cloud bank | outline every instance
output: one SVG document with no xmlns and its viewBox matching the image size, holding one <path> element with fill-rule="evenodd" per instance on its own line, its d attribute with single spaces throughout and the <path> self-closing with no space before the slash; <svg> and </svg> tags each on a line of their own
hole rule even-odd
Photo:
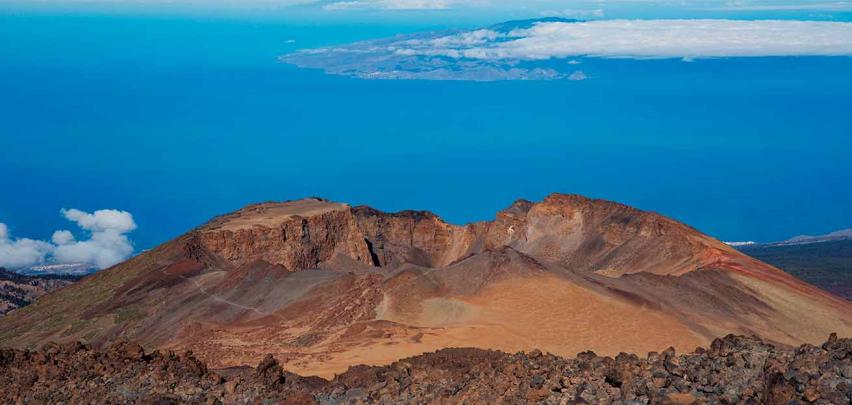
<svg viewBox="0 0 852 405">
<path fill-rule="evenodd" d="M 460 54 L 464 57 L 480 59 L 544 59 L 556 57 L 579 56 L 641 58 L 804 56 L 835 56 L 852 54 L 852 23 L 804 21 L 682 20 L 603 20 L 576 23 L 556 22 L 535 24 L 532 28 L 513 31 L 507 34 L 509 41 L 487 43 L 460 49 L 450 49 L 434 46 L 424 51 L 431 53 Z"/>
<path fill-rule="evenodd" d="M 447 9 L 459 3 L 459 0 L 345 0 L 324 4 L 323 9 L 331 11 L 372 9 L 385 10 L 438 10 Z"/>
<path fill-rule="evenodd" d="M 12 238 L 6 224 L 0 222 L 0 267 L 15 269 L 26 268 L 47 263 L 54 264 L 77 264 L 99 269 L 107 268 L 128 258 L 133 252 L 133 244 L 126 235 L 137 227 L 130 212 L 108 209 L 88 213 L 77 209 L 64 209 L 59 212 L 67 219 L 73 222 L 88 235 L 88 239 L 78 240 L 70 230 L 59 230 L 53 233 L 51 241 L 43 241 L 24 238 Z"/>
<path fill-rule="evenodd" d="M 367 78 L 496 80 L 501 79 L 540 79 L 569 78 L 573 71 L 535 62 L 582 58 L 684 59 L 787 56 L 852 56 L 852 23 L 836 22 L 781 20 L 691 20 L 687 19 L 655 20 L 612 20 L 580 21 L 558 18 L 545 18 L 536 20 L 514 21 L 472 31 L 427 33 L 360 42 L 338 47 L 305 50 L 282 57 L 284 61 L 303 67 L 321 68 L 328 72 Z"/>
<path fill-rule="evenodd" d="M 809 11 L 847 11 L 852 10 L 852 2 L 846 1 L 820 2 L 809 1 L 793 2 L 783 2 L 785 1 L 775 2 L 771 1 L 765 2 L 755 2 L 743 0 L 731 0 L 720 5 L 711 7 L 705 7 L 704 10 L 715 11 L 798 11 L 802 10 Z"/>
<path fill-rule="evenodd" d="M 0 267 L 13 268 L 27 267 L 44 261 L 46 256 L 50 253 L 53 247 L 50 243 L 24 238 L 12 240 L 9 234 L 8 228 L 5 223 L 0 223 Z"/>
<path fill-rule="evenodd" d="M 832 1 L 804 0 L 592 0 L 540 0 L 534 1 L 500 0 L 182 0 L 178 1 L 170 0 L 31 0 L 18 3 L 47 4 L 55 4 L 75 6 L 103 6 L 107 5 L 173 7 L 244 9 L 285 9 L 289 7 L 318 8 L 333 12 L 357 11 L 410 10 L 415 12 L 422 10 L 443 10 L 452 9 L 478 12 L 496 10 L 534 11 L 541 15 L 554 15 L 577 18 L 602 18 L 605 10 L 628 7 L 632 9 L 640 8 L 649 9 L 660 8 L 708 11 L 745 11 L 768 12 L 810 11 L 843 12 L 852 10 L 852 2 L 845 0 Z"/>
</svg>

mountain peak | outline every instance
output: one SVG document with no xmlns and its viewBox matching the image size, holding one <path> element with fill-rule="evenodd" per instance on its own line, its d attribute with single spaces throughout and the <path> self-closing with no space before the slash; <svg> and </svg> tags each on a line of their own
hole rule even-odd
<svg viewBox="0 0 852 405">
<path fill-rule="evenodd" d="M 553 193 L 540 202 L 518 200 L 490 221 L 459 225 L 449 224 L 427 211 L 386 212 L 313 198 L 277 203 L 255 204 L 222 216 L 174 240 L 45 297 L 0 321 L 0 341 L 13 346 L 34 346 L 52 340 L 100 343 L 128 337 L 151 348 L 190 349 L 213 367 L 230 367 L 256 362 L 270 352 L 289 360 L 287 368 L 300 373 L 330 375 L 357 363 L 386 364 L 400 358 L 442 348 L 468 346 L 515 351 L 535 348 L 568 355 L 587 349 L 602 353 L 659 351 L 670 345 L 690 349 L 726 333 L 757 333 L 781 343 L 815 342 L 831 332 L 852 333 L 852 305 L 737 251 L 679 222 L 621 204 L 577 195 Z M 813 317 L 799 316 L 803 309 Z"/>
<path fill-rule="evenodd" d="M 768 243 L 767 246 L 776 246 L 799 245 L 816 243 L 852 239 L 852 228 L 831 232 L 827 234 L 815 236 L 807 235 L 801 235 L 793 237 L 784 241 Z"/>
<path fill-rule="evenodd" d="M 535 204 L 534 202 L 524 199 L 519 199 L 514 201 L 511 205 L 504 209 L 499 212 L 498 215 L 525 215 Z"/>
<path fill-rule="evenodd" d="M 537 24 L 544 23 L 552 23 L 556 22 L 563 23 L 573 23 L 582 22 L 582 20 L 573 19 L 558 17 L 543 17 L 539 18 L 507 21 L 489 26 L 487 29 L 498 32 L 507 34 L 515 30 L 522 30 L 531 28 Z"/>
<path fill-rule="evenodd" d="M 303 199 L 280 202 L 266 202 L 248 205 L 231 213 L 216 217 L 201 228 L 208 230 L 231 230 L 246 229 L 258 226 L 276 226 L 282 221 L 295 217 L 309 217 L 329 212 L 348 209 L 348 205 L 329 201 L 321 198 L 312 197 Z"/>
</svg>

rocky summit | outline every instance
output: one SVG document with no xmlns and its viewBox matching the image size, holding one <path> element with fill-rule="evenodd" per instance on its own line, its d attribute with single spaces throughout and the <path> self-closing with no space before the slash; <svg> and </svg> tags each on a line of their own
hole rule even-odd
<svg viewBox="0 0 852 405">
<path fill-rule="evenodd" d="M 689 354 L 677 354 L 674 347 L 640 356 L 624 353 L 607 358 L 588 351 L 569 359 L 535 350 L 513 354 L 479 349 L 446 349 L 401 360 L 386 366 L 355 366 L 330 380 L 313 377 L 306 378 L 286 371 L 270 354 L 254 368 L 211 370 L 189 352 L 180 355 L 170 351 L 146 353 L 140 345 L 121 341 L 97 351 L 82 343 L 46 344 L 39 351 L 0 349 L 0 403 L 128 403 L 159 404 L 185 403 L 216 404 L 278 403 L 283 404 L 388 403 L 399 404 L 476 403 L 525 403 L 566 404 L 570 403 L 657 404 L 789 404 L 793 403 L 846 404 L 852 399 L 852 340 L 833 335 L 820 346 L 804 345 L 797 348 L 781 348 L 752 337 L 729 335 Z"/>
<path fill-rule="evenodd" d="M 0 347 L 34 349 L 53 341 L 63 344 L 79 341 L 98 349 L 121 340 L 135 341 L 147 351 L 192 351 L 194 357 L 215 369 L 255 365 L 271 353 L 285 369 L 300 375 L 331 378 L 358 364 L 383 366 L 408 357 L 439 351 L 422 359 L 440 359 L 445 348 L 466 347 L 507 352 L 540 350 L 564 357 L 588 350 L 601 354 L 661 352 L 670 346 L 681 352 L 710 344 L 715 337 L 729 334 L 761 336 L 767 342 L 781 346 L 819 343 L 832 332 L 852 337 L 852 303 L 818 289 L 675 220 L 618 203 L 565 194 L 553 194 L 538 202 L 519 200 L 496 214 L 493 220 L 462 225 L 450 224 L 429 211 L 386 212 L 313 198 L 288 202 L 255 204 L 214 219 L 169 242 L 55 292 L 0 319 Z M 496 368 L 508 356 L 461 350 L 458 355 Z"/>
</svg>

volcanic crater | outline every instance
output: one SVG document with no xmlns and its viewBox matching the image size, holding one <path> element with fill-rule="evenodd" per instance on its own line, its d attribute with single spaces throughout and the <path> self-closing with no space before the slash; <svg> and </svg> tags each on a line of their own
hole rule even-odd
<svg viewBox="0 0 852 405">
<path fill-rule="evenodd" d="M 358 364 L 383 365 L 403 358 L 450 347 L 472 347 L 510 352 L 539 349 L 567 357 L 588 349 L 600 354 L 659 351 L 671 346 L 686 352 L 728 333 L 755 335 L 779 345 L 817 344 L 832 332 L 852 336 L 852 305 L 672 219 L 614 202 L 554 193 L 537 203 L 520 199 L 488 221 L 456 226 L 427 211 L 386 212 L 313 198 L 287 202 L 254 204 L 214 219 L 169 242 L 51 294 L 0 320 L 0 345 L 27 349 L 48 343 L 81 341 L 98 346 L 124 338 L 141 343 L 146 349 L 189 350 L 214 369 L 255 364 L 271 352 L 287 370 L 303 375 L 332 376 Z"/>
</svg>

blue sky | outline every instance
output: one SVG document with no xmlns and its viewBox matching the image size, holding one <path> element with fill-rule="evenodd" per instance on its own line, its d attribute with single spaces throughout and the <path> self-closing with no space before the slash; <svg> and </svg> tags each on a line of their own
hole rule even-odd
<svg viewBox="0 0 852 405">
<path fill-rule="evenodd" d="M 583 72 L 585 80 L 473 82 L 469 81 L 367 80 L 279 63 L 280 55 L 371 40 L 427 31 L 470 30 L 512 19 L 551 15 L 597 20 L 633 18 L 794 19 L 835 23 L 851 20 L 849 2 L 806 3 L 754 1 L 678 2 L 607 1 L 577 2 L 446 2 L 439 9 L 394 9 L 385 3 L 330 6 L 334 2 L 311 2 L 286 6 L 280 2 L 118 3 L 98 0 L 85 2 L 0 2 L 0 171 L 0 222 L 6 225 L 0 239 L 0 255 L 23 251 L 23 244 L 41 261 L 74 259 L 93 263 L 155 246 L 218 214 L 255 202 L 317 196 L 389 210 L 429 209 L 456 223 L 488 219 L 517 198 L 539 199 L 551 192 L 573 192 L 619 201 L 666 214 L 722 239 L 772 241 L 803 233 L 818 234 L 852 226 L 852 165 L 849 161 L 852 97 L 849 56 L 816 56 L 844 49 L 843 25 L 806 25 L 806 35 L 842 35 L 830 48 L 813 48 L 814 41 L 782 47 L 782 54 L 769 57 L 730 57 L 658 59 L 586 58 L 567 55 L 539 60 L 543 67 Z M 92 217 L 104 212 L 131 215 L 132 227 L 87 228 L 64 215 L 72 208 Z M 750 51 L 769 49 L 764 34 L 751 43 Z"/>
</svg>

